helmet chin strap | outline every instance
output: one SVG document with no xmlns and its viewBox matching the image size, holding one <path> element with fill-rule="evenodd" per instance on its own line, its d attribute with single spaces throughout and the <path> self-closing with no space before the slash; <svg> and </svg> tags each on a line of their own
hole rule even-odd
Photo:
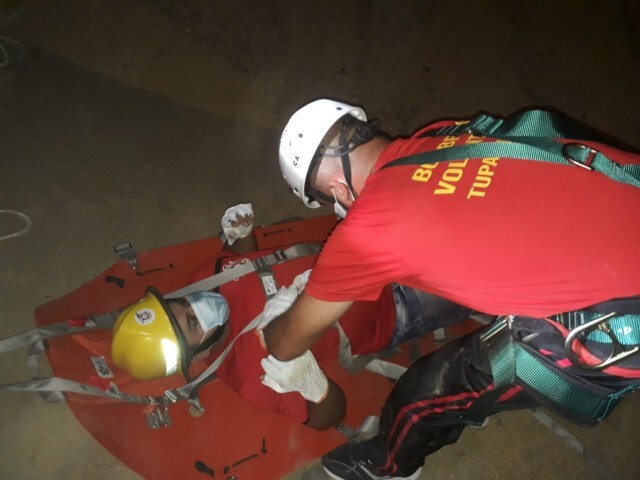
<svg viewBox="0 0 640 480">
<path fill-rule="evenodd" d="M 349 154 L 362 144 L 366 143 L 372 139 L 379 127 L 379 122 L 375 119 L 367 123 L 359 121 L 350 116 L 346 116 L 342 118 L 342 125 L 339 137 L 339 146 L 321 145 L 318 152 L 319 157 L 340 158 L 345 179 L 345 184 L 348 188 L 353 201 L 358 197 L 352 183 L 352 174 Z M 334 209 L 337 215 L 343 218 L 346 216 L 346 210 L 344 206 L 339 203 L 333 191 L 333 199 L 313 188 L 312 192 L 322 200 L 334 203 Z M 350 126 L 355 124 L 355 129 L 348 140 L 347 135 Z"/>
<path fill-rule="evenodd" d="M 210 337 L 203 341 L 192 350 L 189 356 L 189 361 L 198 354 L 207 350 L 216 342 L 220 339 L 226 327 L 226 323 L 220 326 Z"/>
</svg>

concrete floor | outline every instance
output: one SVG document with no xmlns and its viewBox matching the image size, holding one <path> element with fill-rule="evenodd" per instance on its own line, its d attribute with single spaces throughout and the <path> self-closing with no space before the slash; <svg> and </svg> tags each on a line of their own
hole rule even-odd
<svg viewBox="0 0 640 480">
<path fill-rule="evenodd" d="M 111 245 L 128 238 L 140 251 L 217 233 L 220 214 L 229 204 L 251 200 L 263 224 L 288 216 L 309 214 L 289 195 L 276 169 L 278 132 L 294 108 L 312 98 L 327 95 L 362 103 L 393 134 L 408 133 L 433 118 L 470 115 L 480 110 L 505 114 L 524 106 L 551 105 L 640 147 L 640 9 L 634 1 L 513 2 L 509 1 L 331 1 L 302 6 L 293 1 L 217 2 L 165 0 L 30 1 L 24 11 L 1 30 L 30 48 L 12 53 L 12 63 L 0 69 L 0 208 L 28 213 L 35 225 L 27 235 L 0 243 L 0 338 L 33 327 L 33 308 L 78 286 L 114 262 Z M 18 394 L 0 396 L 0 479 L 128 479 L 137 477 L 108 454 L 79 425 L 64 405 L 46 405 L 36 396 Z M 600 479 L 599 471 L 525 411 L 498 416 L 487 429 L 466 431 L 460 441 L 430 457 L 423 478 L 463 479 L 543 478 Z M 640 441 L 638 396 L 627 398 L 608 420 L 594 430 L 563 424 L 620 479 L 638 479 L 635 447 Z M 23 352 L 2 355 L 1 384 L 24 379 Z M 17 220 L 0 215 L 0 236 L 19 228 Z"/>
</svg>

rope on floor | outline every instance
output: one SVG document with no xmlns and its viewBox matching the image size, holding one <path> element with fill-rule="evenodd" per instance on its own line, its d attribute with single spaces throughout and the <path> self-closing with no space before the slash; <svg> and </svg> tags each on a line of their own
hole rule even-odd
<svg viewBox="0 0 640 480">
<path fill-rule="evenodd" d="M 21 212 L 13 210 L 1 209 L 0 214 L 7 214 L 20 217 L 25 223 L 25 226 L 20 230 L 16 232 L 6 235 L 0 236 L 0 241 L 6 240 L 12 238 L 18 237 L 27 233 L 31 228 L 33 224 L 32 220 L 25 214 Z"/>
</svg>

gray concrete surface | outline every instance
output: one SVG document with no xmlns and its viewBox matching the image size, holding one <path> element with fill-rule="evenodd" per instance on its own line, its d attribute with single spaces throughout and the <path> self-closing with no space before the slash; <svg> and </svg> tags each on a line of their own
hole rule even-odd
<svg viewBox="0 0 640 480">
<path fill-rule="evenodd" d="M 468 115 L 481 110 L 504 114 L 527 105 L 552 105 L 640 147 L 640 10 L 634 1 L 402 1 L 340 1 L 317 2 L 271 1 L 216 2 L 164 0 L 62 1 L 30 1 L 21 15 L 2 27 L 2 32 L 29 47 L 12 53 L 12 62 L 0 70 L 0 209 L 20 210 L 32 217 L 35 226 L 27 235 L 0 243 L 0 338 L 32 327 L 34 307 L 79 286 L 114 261 L 110 246 L 125 238 L 142 250 L 217 233 L 219 216 L 226 206 L 244 200 L 253 201 L 261 221 L 266 223 L 290 215 L 309 215 L 288 193 L 275 168 L 279 130 L 293 109 L 311 98 L 326 95 L 360 102 L 392 133 L 407 133 L 433 118 Z M 0 479 L 126 479 L 137 477 L 105 452 L 78 424 L 64 405 L 45 405 L 37 396 L 23 395 L 0 396 Z M 450 479 L 554 478 L 598 479 L 600 473 L 526 412 L 501 415 L 487 429 L 466 431 L 459 443 L 430 456 L 423 477 Z M 637 479 L 636 447 L 640 439 L 638 398 L 630 397 L 596 430 L 562 424 L 621 479 Z M 0 383 L 23 379 L 23 351 L 1 358 Z M 20 228 L 16 220 L 0 215 L 0 235 Z"/>
</svg>

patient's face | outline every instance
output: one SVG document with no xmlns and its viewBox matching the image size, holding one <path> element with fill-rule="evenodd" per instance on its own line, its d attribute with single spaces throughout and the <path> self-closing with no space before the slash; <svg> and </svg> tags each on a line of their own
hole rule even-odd
<svg viewBox="0 0 640 480">
<path fill-rule="evenodd" d="M 194 348 L 217 332 L 221 328 L 225 329 L 225 325 L 214 328 L 205 334 L 188 300 L 183 298 L 169 300 L 168 305 L 175 317 L 184 335 L 189 347 Z M 215 341 L 208 351 L 210 351 L 223 343 L 228 334 L 228 328 L 222 335 L 219 340 Z"/>
<path fill-rule="evenodd" d="M 180 326 L 189 346 L 194 347 L 200 344 L 203 339 L 204 333 L 196 316 L 188 301 L 182 298 L 168 301 L 168 304 Z"/>
</svg>

